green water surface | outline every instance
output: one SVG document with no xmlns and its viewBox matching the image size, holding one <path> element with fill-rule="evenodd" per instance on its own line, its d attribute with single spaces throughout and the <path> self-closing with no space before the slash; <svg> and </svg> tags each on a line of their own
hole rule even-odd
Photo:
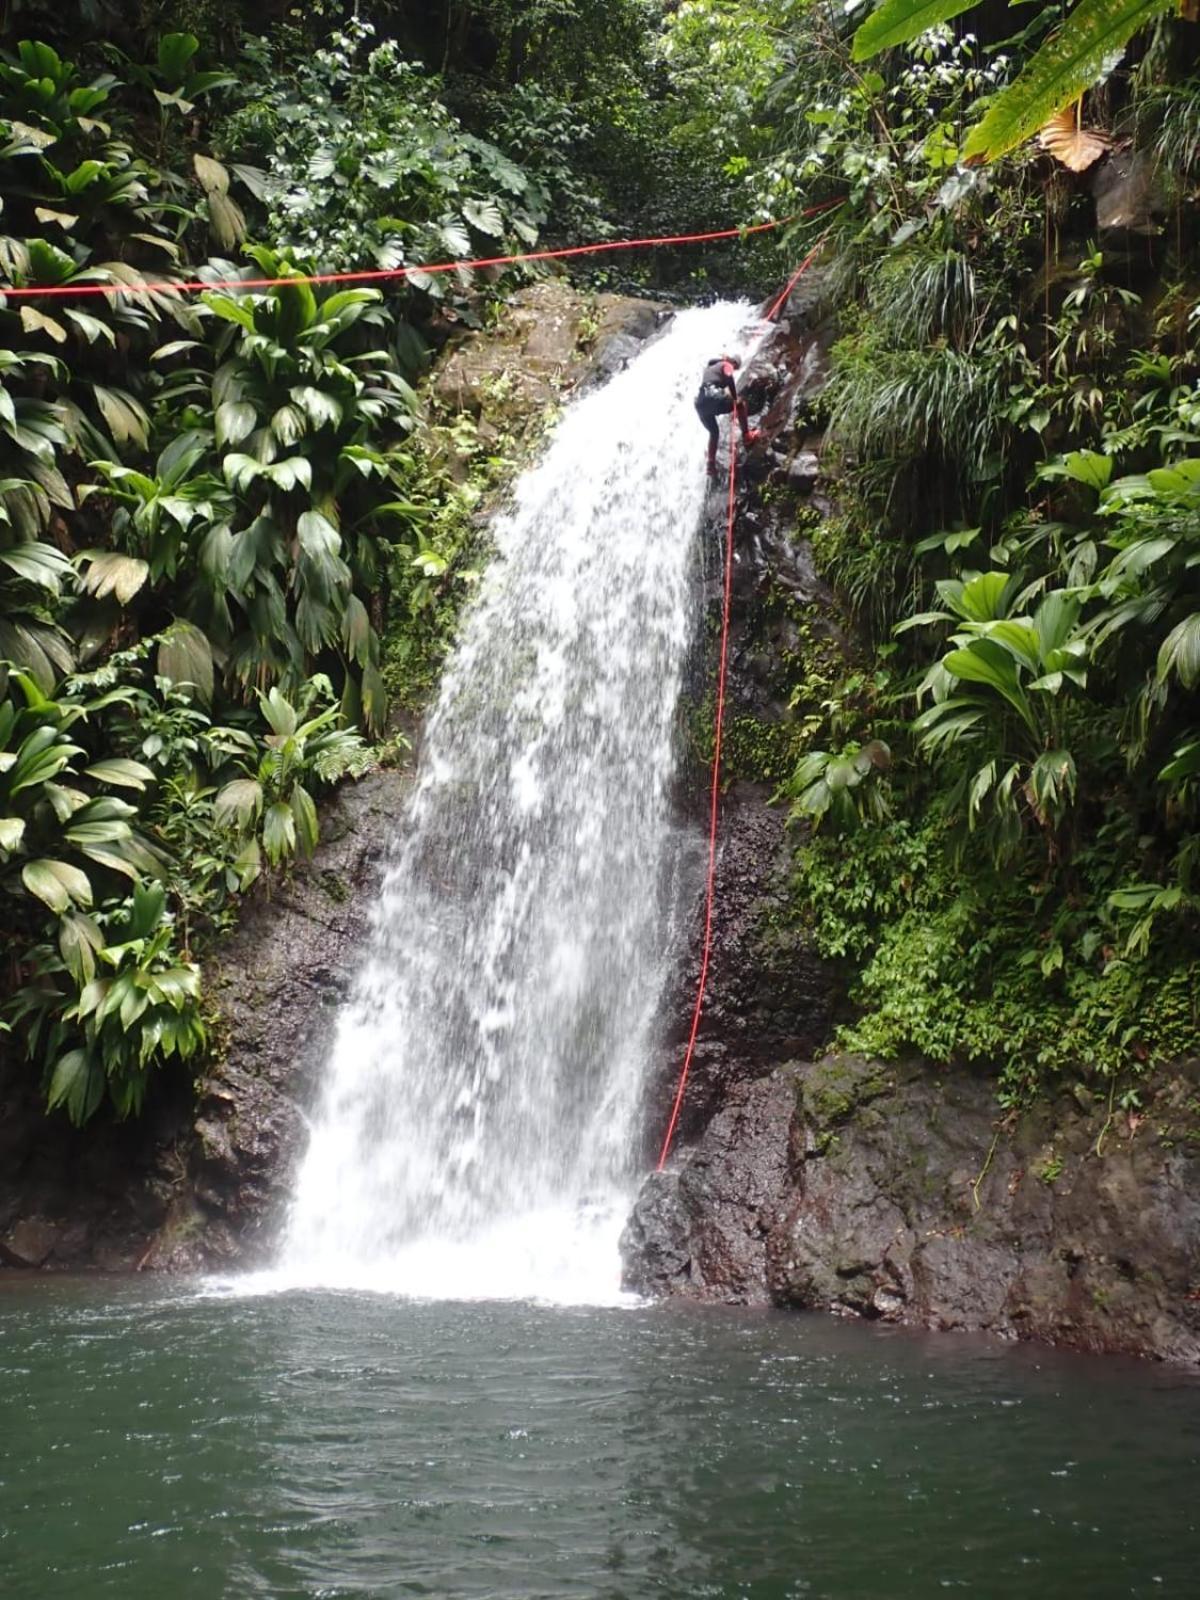
<svg viewBox="0 0 1200 1600">
<path fill-rule="evenodd" d="M 800 1600 L 928 1600 L 951 1592 L 991 1597 L 1200 1596 L 1200 1382 L 1169 1368 L 1078 1358 L 949 1335 L 927 1337 L 806 1317 L 663 1307 L 636 1310 L 552 1309 L 510 1304 L 426 1304 L 346 1293 L 232 1298 L 114 1282 L 33 1282 L 0 1278 L 0 1595 L 5 1600 L 222 1600 L 226 1597 L 561 1597 Z"/>
</svg>

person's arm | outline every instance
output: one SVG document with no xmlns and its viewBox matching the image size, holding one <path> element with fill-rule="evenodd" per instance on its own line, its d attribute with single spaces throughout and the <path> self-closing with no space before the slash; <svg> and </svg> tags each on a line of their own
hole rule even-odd
<svg viewBox="0 0 1200 1600">
<path fill-rule="evenodd" d="M 736 382 L 733 375 L 733 368 L 727 363 L 723 363 L 722 369 L 725 385 L 730 393 L 731 397 L 736 401 L 738 397 Z"/>
</svg>

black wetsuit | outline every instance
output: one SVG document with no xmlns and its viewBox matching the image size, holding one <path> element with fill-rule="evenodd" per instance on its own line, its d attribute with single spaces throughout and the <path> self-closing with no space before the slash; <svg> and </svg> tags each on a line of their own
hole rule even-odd
<svg viewBox="0 0 1200 1600">
<path fill-rule="evenodd" d="M 737 404 L 737 390 L 730 365 L 720 357 L 709 362 L 704 370 L 699 391 L 695 400 L 695 409 L 715 445 L 719 441 L 718 417 L 733 413 Z"/>
</svg>

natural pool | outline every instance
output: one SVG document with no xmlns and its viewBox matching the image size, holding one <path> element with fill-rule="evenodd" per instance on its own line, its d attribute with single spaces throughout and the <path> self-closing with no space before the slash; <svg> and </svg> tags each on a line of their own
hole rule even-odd
<svg viewBox="0 0 1200 1600">
<path fill-rule="evenodd" d="M 807 1317 L 680 1308 L 566 1309 L 507 1303 L 424 1303 L 360 1294 L 204 1295 L 148 1283 L 0 1280 L 0 1592 L 6 1600 L 215 1600 L 219 1597 L 687 1597 L 924 1600 L 948 1590 L 995 1598 L 1195 1595 L 1200 1573 L 1200 1382 L 1178 1371 L 944 1335 L 927 1337 Z"/>
</svg>

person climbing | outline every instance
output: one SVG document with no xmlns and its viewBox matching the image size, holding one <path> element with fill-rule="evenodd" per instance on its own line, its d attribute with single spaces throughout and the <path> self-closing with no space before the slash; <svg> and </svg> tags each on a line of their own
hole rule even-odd
<svg viewBox="0 0 1200 1600">
<path fill-rule="evenodd" d="M 710 361 L 705 367 L 695 405 L 697 413 L 709 434 L 707 469 L 710 477 L 716 477 L 716 457 L 719 440 L 718 417 L 735 413 L 747 446 L 752 445 L 759 437 L 758 431 L 750 428 L 746 404 L 739 396 L 733 374 L 742 365 L 739 357 L 726 354 Z"/>
</svg>

